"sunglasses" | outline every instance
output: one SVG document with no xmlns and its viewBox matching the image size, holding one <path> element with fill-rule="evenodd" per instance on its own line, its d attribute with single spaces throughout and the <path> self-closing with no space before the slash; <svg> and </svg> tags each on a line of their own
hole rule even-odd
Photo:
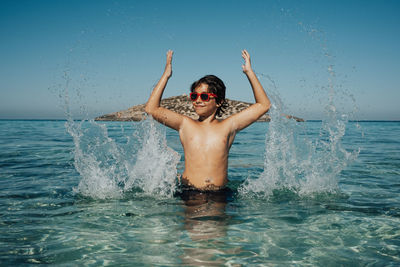
<svg viewBox="0 0 400 267">
<path fill-rule="evenodd" d="M 190 94 L 190 98 L 192 101 L 196 101 L 198 98 L 199 96 L 202 101 L 207 101 L 207 103 L 210 99 L 210 95 L 211 96 L 215 98 L 218 96 L 216 94 L 203 92 L 199 94 L 200 93 L 195 92 L 191 92 Z"/>
</svg>

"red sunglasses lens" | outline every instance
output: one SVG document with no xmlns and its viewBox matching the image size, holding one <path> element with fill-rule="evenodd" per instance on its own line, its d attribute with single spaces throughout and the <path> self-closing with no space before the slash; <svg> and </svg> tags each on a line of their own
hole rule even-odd
<svg viewBox="0 0 400 267">
<path fill-rule="evenodd" d="M 192 92 L 191 94 L 190 92 L 190 97 L 192 101 L 194 101 L 198 98 L 198 94 L 194 92 Z"/>
<path fill-rule="evenodd" d="M 200 96 L 201 100 L 204 101 L 208 101 L 209 99 L 209 95 L 206 93 L 201 93 Z"/>
</svg>

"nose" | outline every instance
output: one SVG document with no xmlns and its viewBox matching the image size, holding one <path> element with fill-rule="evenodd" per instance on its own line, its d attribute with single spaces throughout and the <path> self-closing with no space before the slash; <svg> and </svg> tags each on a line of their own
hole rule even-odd
<svg viewBox="0 0 400 267">
<path fill-rule="evenodd" d="M 197 105 L 198 104 L 202 102 L 201 97 L 198 95 L 197 99 L 194 101 Z"/>
</svg>

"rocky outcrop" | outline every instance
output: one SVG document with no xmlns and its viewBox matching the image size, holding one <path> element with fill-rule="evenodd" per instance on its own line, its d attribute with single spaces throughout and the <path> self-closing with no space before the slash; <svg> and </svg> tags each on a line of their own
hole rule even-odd
<svg viewBox="0 0 400 267">
<path fill-rule="evenodd" d="M 146 117 L 145 108 L 145 104 L 141 104 L 132 107 L 126 110 L 116 112 L 104 115 L 96 118 L 95 120 L 102 121 L 138 121 L 142 120 Z M 198 117 L 193 108 L 192 103 L 189 99 L 188 95 L 184 95 L 167 98 L 161 101 L 161 106 L 173 111 L 190 117 L 196 120 Z M 252 104 L 245 102 L 239 101 L 226 99 L 228 106 L 225 110 L 221 117 L 216 117 L 219 119 L 224 119 L 250 106 Z M 269 115 L 265 114 L 257 121 L 270 121 Z M 287 116 L 287 117 L 295 119 L 298 121 L 303 121 L 302 119 L 291 116 Z"/>
</svg>

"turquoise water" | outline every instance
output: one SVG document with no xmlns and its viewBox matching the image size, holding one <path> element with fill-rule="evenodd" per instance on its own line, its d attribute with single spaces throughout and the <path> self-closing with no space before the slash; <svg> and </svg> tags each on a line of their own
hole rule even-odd
<svg viewBox="0 0 400 267">
<path fill-rule="evenodd" d="M 198 195 L 189 201 L 175 195 L 174 176 L 182 170 L 182 149 L 176 132 L 157 126 L 150 121 L 141 123 L 121 122 L 96 123 L 92 122 L 38 121 L 4 121 L 0 122 L 0 265 L 4 266 L 46 263 L 61 266 L 85 265 L 166 266 L 210 265 L 327 266 L 400 266 L 400 122 L 349 122 L 344 125 L 318 122 L 296 123 L 282 120 L 278 123 L 256 123 L 238 134 L 230 153 L 229 166 L 230 189 L 235 193 L 226 200 Z"/>
</svg>

